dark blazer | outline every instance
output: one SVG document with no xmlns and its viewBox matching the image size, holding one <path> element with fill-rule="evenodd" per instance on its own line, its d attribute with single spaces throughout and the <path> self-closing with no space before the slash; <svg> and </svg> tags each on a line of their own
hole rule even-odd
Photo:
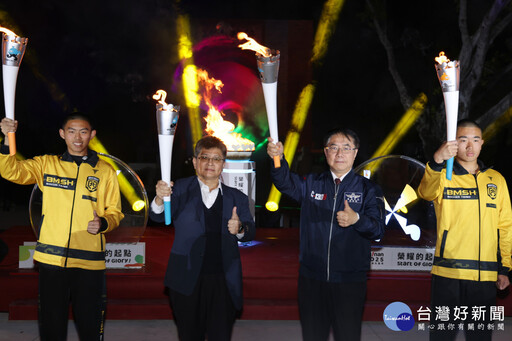
<svg viewBox="0 0 512 341">
<path fill-rule="evenodd" d="M 191 295 L 201 272 L 206 240 L 205 233 L 205 222 L 202 198 L 197 176 L 177 180 L 174 184 L 171 199 L 172 218 L 175 229 L 175 237 L 169 258 L 164 284 L 171 289 L 185 295 Z M 228 222 L 232 215 L 233 206 L 237 206 L 237 213 L 245 228 L 245 235 L 240 241 L 251 241 L 255 234 L 255 224 L 249 209 L 248 197 L 239 190 L 222 184 L 223 211 L 222 218 L 222 244 L 222 259 L 227 286 L 236 309 L 240 310 L 242 306 L 242 271 L 237 237 L 229 233 L 227 226 Z M 157 222 L 164 222 L 164 213 L 156 214 L 150 210 L 150 218 Z"/>
</svg>

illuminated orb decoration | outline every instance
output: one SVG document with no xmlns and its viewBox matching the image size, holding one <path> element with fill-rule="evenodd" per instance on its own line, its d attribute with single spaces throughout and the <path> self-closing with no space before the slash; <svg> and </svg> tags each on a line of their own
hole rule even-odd
<svg viewBox="0 0 512 341">
<path fill-rule="evenodd" d="M 199 69 L 207 70 L 211 77 L 223 81 L 222 93 L 215 96 L 211 103 L 223 113 L 223 119 L 236 125 L 234 131 L 257 144 L 256 149 L 266 148 L 266 143 L 260 143 L 265 140 L 269 133 L 265 105 L 261 83 L 256 67 L 256 61 L 254 55 L 238 48 L 239 41 L 228 35 L 215 35 L 206 38 L 196 44 L 193 49 L 195 66 Z M 180 84 L 183 71 L 185 67 L 183 63 L 175 69 L 174 78 L 175 84 Z M 202 100 L 200 107 L 203 116 L 209 109 L 204 100 Z M 206 129 L 205 122 L 201 118 L 202 130 Z M 178 92 L 176 86 L 173 91 Z"/>
<path fill-rule="evenodd" d="M 116 171 L 120 187 L 122 211 L 125 216 L 117 228 L 106 234 L 107 243 L 137 243 L 144 233 L 147 224 L 149 203 L 146 191 L 142 182 L 136 173 L 125 163 L 116 157 L 98 152 L 99 157 L 110 164 Z M 42 205 L 42 193 L 36 183 L 32 191 L 29 204 L 29 210 L 31 226 L 37 238 L 39 238 L 39 231 L 41 219 Z"/>
<path fill-rule="evenodd" d="M 424 164 L 410 157 L 399 155 L 388 155 L 368 160 L 354 169 L 356 173 L 366 177 L 376 183 L 382 188 L 384 196 L 386 229 L 384 237 L 379 241 L 373 243 L 377 246 L 426 247 L 430 248 L 435 247 L 436 237 L 436 221 L 434 208 L 432 203 L 419 198 L 417 191 L 425 170 Z"/>
</svg>

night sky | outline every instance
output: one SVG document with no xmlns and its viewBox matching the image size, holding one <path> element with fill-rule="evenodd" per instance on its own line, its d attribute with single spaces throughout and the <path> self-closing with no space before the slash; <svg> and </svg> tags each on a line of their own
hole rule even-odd
<svg viewBox="0 0 512 341">
<path fill-rule="evenodd" d="M 178 74 L 181 66 L 177 53 L 176 18 L 178 13 L 188 14 L 194 39 L 202 48 L 197 50 L 200 65 L 225 82 L 234 81 L 225 87 L 232 89 L 220 100 L 231 103 L 227 119 L 241 118 L 258 145 L 268 134 L 262 120 L 265 116 L 261 89 L 253 86 L 256 75 L 256 60 L 251 52 L 237 50 L 234 38 L 237 31 L 246 31 L 264 45 L 281 50 L 281 67 L 279 76 L 278 103 L 280 137 L 284 139 L 298 95 L 305 85 L 315 82 L 317 89 L 299 146 L 306 151 L 303 163 L 296 167 L 301 171 L 316 170 L 324 164 L 319 152 L 323 134 L 330 128 L 340 125 L 354 129 L 360 135 L 362 143 L 355 165 L 368 160 L 402 115 L 404 111 L 389 71 L 385 52 L 368 20 L 364 0 L 346 0 L 330 42 L 328 53 L 320 64 L 312 65 L 309 61 L 314 35 L 324 2 L 296 0 L 190 1 L 138 0 L 100 1 L 17 0 L 0 4 L 0 25 L 30 39 L 19 73 L 16 94 L 16 117 L 19 122 L 17 137 L 18 151 L 27 157 L 48 153 L 62 153 L 65 146 L 58 135 L 60 121 L 68 111 L 78 110 L 90 114 L 95 121 L 99 138 L 111 154 L 129 164 L 158 163 L 158 147 L 155 118 L 155 101 L 150 97 L 158 88 L 168 91 L 168 102 L 184 106 Z M 429 105 L 436 106 L 442 101 L 432 59 L 442 50 L 455 58 L 461 48 L 457 25 L 457 9 L 454 1 L 391 1 L 385 7 L 400 72 L 413 98 L 423 91 L 429 98 Z M 174 149 L 173 178 L 188 175 L 191 166 L 183 166 L 191 153 L 190 134 L 186 110 L 182 110 Z M 411 156 L 423 162 L 427 160 L 414 127 L 392 153 Z M 263 147 L 253 155 L 259 169 L 257 204 L 262 204 L 270 184 L 266 175 L 269 163 Z M 485 1 L 470 1 L 470 18 L 477 18 L 486 8 Z M 496 90 L 496 98 L 484 98 L 475 104 L 476 111 L 484 112 L 501 94 Z M 511 39 L 499 41 L 499 54 L 510 54 L 512 47 Z M 504 146 L 487 157 L 490 161 L 511 142 L 507 134 L 500 143 Z M 219 35 L 225 38 L 217 46 L 204 43 Z M 501 87 L 505 93 L 511 90 Z"/>
</svg>

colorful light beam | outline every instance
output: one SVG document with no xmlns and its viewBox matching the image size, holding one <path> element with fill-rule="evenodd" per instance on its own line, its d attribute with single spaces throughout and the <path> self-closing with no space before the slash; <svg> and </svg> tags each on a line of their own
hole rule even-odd
<svg viewBox="0 0 512 341">
<path fill-rule="evenodd" d="M 328 44 L 334 30 L 345 0 L 327 0 L 324 5 L 315 36 L 313 46 L 311 61 L 313 63 L 319 63 L 323 58 L 327 52 Z M 287 160 L 291 165 L 305 120 L 306 120 L 313 97 L 315 88 L 313 84 L 308 84 L 302 91 L 299 96 L 295 110 L 292 117 L 292 126 L 287 135 L 284 145 L 284 153 Z M 273 184 L 265 206 L 270 211 L 276 211 L 279 207 L 279 203 L 281 194 Z M 295 130 L 294 122 L 303 122 L 299 130 Z"/>
<path fill-rule="evenodd" d="M 184 15 L 179 15 L 176 22 L 178 38 L 178 53 L 180 60 L 184 60 L 184 66 L 182 78 L 182 82 L 185 100 L 188 111 L 188 115 L 193 143 L 194 146 L 202 136 L 202 129 L 199 110 L 200 98 L 198 94 L 197 70 L 194 64 L 193 56 L 192 41 L 190 29 L 190 24 L 188 16 Z"/>
</svg>

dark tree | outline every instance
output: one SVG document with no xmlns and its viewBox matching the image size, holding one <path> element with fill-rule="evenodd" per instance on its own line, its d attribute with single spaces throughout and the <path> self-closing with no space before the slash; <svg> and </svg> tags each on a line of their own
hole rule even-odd
<svg viewBox="0 0 512 341">
<path fill-rule="evenodd" d="M 467 0 L 462 0 L 451 3 L 428 2 L 434 9 L 430 19 L 433 24 L 425 29 L 437 31 L 437 38 L 445 43 L 447 48 L 460 45 L 458 56 L 449 58 L 459 60 L 461 71 L 458 118 L 470 118 L 478 122 L 484 129 L 501 117 L 512 107 L 512 90 L 510 86 L 512 63 L 509 58 L 512 47 L 511 33 L 512 29 L 512 8 L 510 0 L 479 1 L 470 2 L 470 9 Z M 412 104 L 415 94 L 411 89 L 417 88 L 410 76 L 407 78 L 396 53 L 397 47 L 404 44 L 404 39 L 414 40 L 414 47 L 430 60 L 432 78 L 436 78 L 432 61 L 439 51 L 432 50 L 439 47 L 434 41 L 422 41 L 422 33 L 408 27 L 396 28 L 397 24 L 391 21 L 389 5 L 384 1 L 366 0 L 370 20 L 386 52 L 389 70 L 397 89 L 402 106 L 406 109 Z M 438 84 L 432 84 L 429 97 L 429 103 L 416 126 L 422 143 L 425 156 L 428 159 L 446 137 L 445 111 L 441 90 Z M 432 27 L 435 25 L 443 26 L 444 31 Z M 445 13 L 452 13 L 451 23 L 446 23 L 451 17 Z M 419 13 L 408 13 L 418 17 Z M 458 18 L 454 15 L 458 12 Z"/>
</svg>

